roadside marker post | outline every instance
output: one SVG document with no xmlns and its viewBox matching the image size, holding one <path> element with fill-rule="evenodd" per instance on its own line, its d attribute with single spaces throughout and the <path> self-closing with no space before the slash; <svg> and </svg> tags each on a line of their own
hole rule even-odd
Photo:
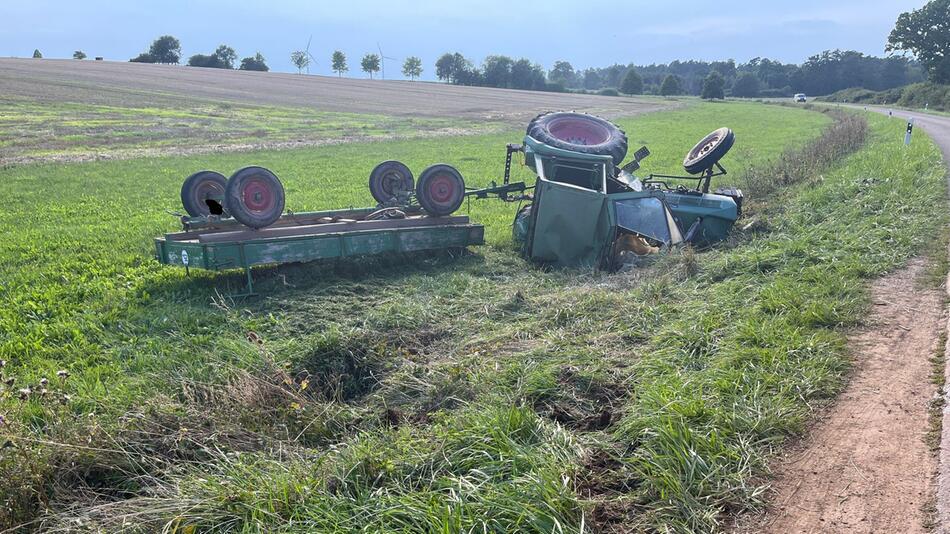
<svg viewBox="0 0 950 534">
<path fill-rule="evenodd" d="M 911 141 L 912 134 L 915 118 L 910 118 L 908 122 L 904 142 L 905 146 L 910 145 Z"/>
</svg>

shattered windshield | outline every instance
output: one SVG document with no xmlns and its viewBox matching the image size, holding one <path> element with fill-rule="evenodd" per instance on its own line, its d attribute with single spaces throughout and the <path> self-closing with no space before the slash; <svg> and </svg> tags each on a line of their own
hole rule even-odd
<svg viewBox="0 0 950 534">
<path fill-rule="evenodd" d="M 617 225 L 623 229 L 663 243 L 667 245 L 673 245 L 682 241 L 682 236 L 676 223 L 666 206 L 658 197 L 645 197 L 615 201 L 617 220 Z"/>
</svg>

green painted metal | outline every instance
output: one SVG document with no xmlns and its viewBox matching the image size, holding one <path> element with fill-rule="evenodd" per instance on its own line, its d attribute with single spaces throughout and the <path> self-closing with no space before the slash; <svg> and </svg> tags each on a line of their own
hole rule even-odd
<svg viewBox="0 0 950 534">
<path fill-rule="evenodd" d="M 562 184 L 539 178 L 536 184 L 530 240 L 527 245 L 527 255 L 534 260 L 556 266 L 597 268 L 600 264 L 605 250 L 614 234 L 610 222 L 609 203 L 606 195 L 599 192 Z"/>
<path fill-rule="evenodd" d="M 155 239 L 158 262 L 165 264 L 212 270 L 242 268 L 257 265 L 312 261 L 323 259 L 459 247 L 484 244 L 484 227 L 476 224 L 358 231 L 217 243 L 200 243 L 193 241 L 176 241 L 160 237 Z"/>
<path fill-rule="evenodd" d="M 598 267 L 603 265 L 614 241 L 623 230 L 654 238 L 646 229 L 661 230 L 666 239 L 656 239 L 668 247 L 681 243 L 687 235 L 692 245 L 703 247 L 724 240 L 738 217 L 738 207 L 731 197 L 692 190 L 679 190 L 656 187 L 646 187 L 640 191 L 626 190 L 612 193 L 609 181 L 618 172 L 611 156 L 578 153 L 552 147 L 526 136 L 524 140 L 525 161 L 538 175 L 530 217 L 522 214 L 515 222 L 514 237 L 523 241 L 522 252 L 533 260 L 558 266 L 577 267 Z M 629 210 L 646 202 L 629 202 L 634 199 L 655 198 L 650 219 L 641 219 L 648 212 L 636 211 L 632 220 L 639 220 L 640 229 L 624 227 L 618 219 L 618 210 Z"/>
<path fill-rule="evenodd" d="M 314 235 L 304 235 L 235 241 L 202 243 L 197 240 L 178 240 L 161 237 L 155 239 L 157 261 L 163 264 L 217 271 L 232 269 L 244 269 L 247 276 L 247 291 L 237 296 L 254 295 L 251 267 L 259 265 L 305 262 L 328 259 L 465 247 L 484 244 L 484 226 L 475 224 L 448 224 L 446 225 L 346 231 Z"/>
</svg>

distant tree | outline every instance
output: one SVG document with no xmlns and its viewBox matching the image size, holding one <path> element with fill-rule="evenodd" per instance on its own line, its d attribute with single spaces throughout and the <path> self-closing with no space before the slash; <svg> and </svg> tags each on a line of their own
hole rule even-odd
<svg viewBox="0 0 950 534">
<path fill-rule="evenodd" d="M 515 89 L 534 90 L 544 90 L 546 81 L 545 73 L 540 65 L 536 64 L 525 58 L 521 58 L 514 62 L 511 67 L 510 78 L 510 86 Z"/>
<path fill-rule="evenodd" d="M 643 79 L 634 68 L 630 68 L 624 77 L 619 88 L 620 92 L 633 95 L 642 94 L 643 90 Z"/>
<path fill-rule="evenodd" d="M 511 58 L 501 55 L 490 55 L 484 60 L 482 68 L 482 76 L 485 85 L 492 87 L 505 88 L 509 87 L 511 75 L 511 68 L 514 62 Z"/>
<path fill-rule="evenodd" d="M 155 40 L 150 47 L 148 55 L 154 58 L 154 62 L 166 64 L 178 64 L 181 56 L 181 46 L 178 39 L 170 35 L 164 35 Z"/>
<path fill-rule="evenodd" d="M 366 53 L 361 60 L 361 67 L 364 72 L 368 73 L 371 79 L 373 78 L 373 74 L 380 71 L 380 58 L 378 54 Z"/>
<path fill-rule="evenodd" d="M 759 96 L 761 88 L 761 84 L 758 78 L 753 74 L 749 72 L 743 72 L 738 75 L 732 87 L 732 96 L 740 97 L 753 98 Z"/>
<path fill-rule="evenodd" d="M 663 96 L 672 96 L 682 94 L 682 87 L 679 76 L 668 74 L 663 80 L 660 89 L 660 94 Z"/>
<path fill-rule="evenodd" d="M 303 69 L 308 68 L 310 63 L 310 57 L 306 51 L 297 50 L 297 51 L 292 52 L 291 57 L 292 62 L 298 69 L 298 74 L 302 73 Z"/>
<path fill-rule="evenodd" d="M 603 81 L 600 75 L 597 71 L 597 69 L 589 68 L 584 71 L 584 88 L 590 90 L 595 90 L 603 87 Z"/>
<path fill-rule="evenodd" d="M 222 68 L 233 69 L 238 56 L 234 49 L 229 46 L 222 44 L 217 48 L 213 54 L 215 56 L 219 59 L 223 66 Z"/>
<path fill-rule="evenodd" d="M 265 58 L 258 52 L 255 56 L 242 58 L 239 69 L 249 71 L 261 71 L 266 72 L 270 69 L 266 64 Z"/>
<path fill-rule="evenodd" d="M 144 52 L 129 60 L 130 62 L 147 63 L 157 63 L 157 59 L 148 52 Z"/>
<path fill-rule="evenodd" d="M 333 52 L 331 60 L 331 67 L 334 72 L 338 73 L 338 76 L 341 78 L 343 73 L 348 72 L 349 68 L 347 64 L 347 59 L 345 53 L 339 50 Z"/>
<path fill-rule="evenodd" d="M 73 58 L 78 60 L 82 60 L 86 58 L 88 56 L 82 51 L 78 50 L 73 53 Z"/>
<path fill-rule="evenodd" d="M 950 0 L 932 0 L 921 8 L 913 11 L 900 14 L 894 28 L 889 36 L 885 51 L 890 52 L 899 50 L 912 53 L 925 66 L 930 80 L 937 83 L 950 83 Z"/>
<path fill-rule="evenodd" d="M 472 64 L 461 54 L 457 52 L 443 54 L 436 62 L 436 75 L 438 79 L 453 83 L 458 83 L 458 79 L 460 75 L 464 78 L 467 77 L 465 73 L 472 70 Z"/>
<path fill-rule="evenodd" d="M 187 65 L 193 67 L 216 68 L 227 68 L 220 58 L 213 54 L 209 55 L 195 54 L 188 59 Z"/>
<path fill-rule="evenodd" d="M 32 56 L 35 59 L 39 59 L 43 58 L 43 56 L 41 52 L 37 49 L 35 49 Z"/>
<path fill-rule="evenodd" d="M 723 77 L 719 72 L 714 70 L 709 73 L 704 79 L 701 94 L 701 99 L 724 99 L 724 89 L 725 81 Z"/>
<path fill-rule="evenodd" d="M 576 73 L 572 65 L 566 61 L 556 61 L 547 78 L 553 83 L 562 85 L 565 87 L 571 87 L 576 85 Z"/>
<path fill-rule="evenodd" d="M 403 75 L 409 77 L 411 81 L 421 76 L 423 69 L 421 59 L 415 56 L 410 56 L 405 59 L 402 69 Z"/>
</svg>

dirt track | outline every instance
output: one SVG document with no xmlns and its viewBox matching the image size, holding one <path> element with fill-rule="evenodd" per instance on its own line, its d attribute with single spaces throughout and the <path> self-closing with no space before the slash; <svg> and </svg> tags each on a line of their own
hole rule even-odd
<svg viewBox="0 0 950 534">
<path fill-rule="evenodd" d="M 311 76 L 104 61 L 0 59 L 0 94 L 26 97 L 32 99 L 128 106 L 174 105 L 180 98 L 282 106 L 308 107 L 326 111 L 382 114 L 396 116 L 455 117 L 471 119 L 523 121 L 540 111 L 569 109 L 587 111 L 607 116 L 631 115 L 666 107 L 665 103 L 640 99 L 455 86 L 438 83 Z"/>
<path fill-rule="evenodd" d="M 935 387 L 930 380 L 932 369 L 930 357 L 937 348 L 939 334 L 944 326 L 941 290 L 923 288 L 917 279 L 927 269 L 924 260 L 914 260 L 908 267 L 878 280 L 872 288 L 873 310 L 869 325 L 848 337 L 854 360 L 854 371 L 847 388 L 800 444 L 775 465 L 775 490 L 769 515 L 750 522 L 756 524 L 745 531 L 772 533 L 926 533 L 937 461 L 924 440 L 929 429 L 928 409 Z"/>
<path fill-rule="evenodd" d="M 823 415 L 801 444 L 773 466 L 775 475 L 769 510 L 763 517 L 747 518 L 739 531 L 777 533 L 926 533 L 932 520 L 936 520 L 936 533 L 950 532 L 950 404 L 945 404 L 940 462 L 924 441 L 929 427 L 929 408 L 933 395 L 931 355 L 937 351 L 941 333 L 949 329 L 944 310 L 945 291 L 926 288 L 916 280 L 924 268 L 923 260 L 916 260 L 907 267 L 876 281 L 871 290 L 875 306 L 868 326 L 848 336 L 855 368 L 846 391 Z M 942 149 L 946 160 L 950 163 L 950 118 L 895 110 L 895 120 L 914 117 L 918 128 L 924 129 Z M 936 503 L 936 518 L 931 508 Z"/>
</svg>

